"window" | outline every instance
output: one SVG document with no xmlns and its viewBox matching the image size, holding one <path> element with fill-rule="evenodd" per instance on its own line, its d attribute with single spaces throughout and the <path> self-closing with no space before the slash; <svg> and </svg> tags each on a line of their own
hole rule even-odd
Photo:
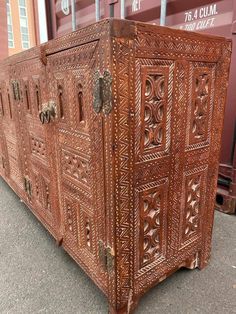
<svg viewBox="0 0 236 314">
<path fill-rule="evenodd" d="M 23 44 L 22 45 L 24 49 L 30 48 L 29 47 L 29 43 L 25 41 L 21 43 Z"/>
<path fill-rule="evenodd" d="M 26 7 L 26 1 L 24 0 L 19 0 L 19 6 Z"/>
<path fill-rule="evenodd" d="M 25 16 L 26 18 L 26 9 L 24 8 L 20 8 L 20 14 L 21 16 Z"/>
<path fill-rule="evenodd" d="M 22 40 L 25 42 L 29 41 L 29 36 L 25 34 L 22 34 Z"/>
<path fill-rule="evenodd" d="M 23 34 L 27 34 L 28 36 L 28 28 L 26 27 L 21 27 L 21 33 Z"/>
<path fill-rule="evenodd" d="M 10 48 L 14 48 L 14 38 L 12 22 L 11 9 L 10 0 L 8 0 L 6 1 L 7 9 L 7 17 L 8 33 L 8 47 Z"/>
<path fill-rule="evenodd" d="M 24 17 L 20 17 L 20 23 L 21 27 L 27 28 L 28 30 L 27 20 L 28 19 Z"/>
<path fill-rule="evenodd" d="M 10 48 L 14 48 L 14 42 L 12 40 L 8 40 L 8 47 Z"/>
<path fill-rule="evenodd" d="M 29 34 L 28 23 L 27 12 L 26 1 L 24 0 L 18 0 L 19 6 L 20 25 L 21 36 L 22 46 L 23 49 L 27 49 L 30 48 Z"/>
</svg>

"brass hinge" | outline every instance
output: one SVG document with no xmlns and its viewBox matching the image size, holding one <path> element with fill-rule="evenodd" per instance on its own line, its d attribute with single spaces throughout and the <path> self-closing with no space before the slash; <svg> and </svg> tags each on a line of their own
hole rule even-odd
<svg viewBox="0 0 236 314">
<path fill-rule="evenodd" d="M 94 76 L 93 99 L 93 107 L 95 112 L 98 113 L 102 110 L 105 114 L 109 114 L 111 112 L 112 108 L 112 77 L 109 71 L 107 70 L 104 71 L 103 75 L 101 74 L 99 70 L 96 70 Z"/>
<path fill-rule="evenodd" d="M 19 102 L 20 98 L 20 91 L 19 82 L 17 80 L 13 80 L 15 81 L 12 81 L 12 88 L 13 90 L 14 100 L 18 100 Z"/>
<path fill-rule="evenodd" d="M 109 246 L 105 246 L 105 245 L 102 240 L 99 240 L 99 257 L 102 264 L 105 270 L 109 272 L 113 270 L 114 266 L 114 256 L 115 258 L 114 250 Z"/>
<path fill-rule="evenodd" d="M 24 180 L 24 189 L 25 191 L 28 195 L 30 198 L 32 195 L 32 185 L 29 179 L 25 177 Z"/>
</svg>

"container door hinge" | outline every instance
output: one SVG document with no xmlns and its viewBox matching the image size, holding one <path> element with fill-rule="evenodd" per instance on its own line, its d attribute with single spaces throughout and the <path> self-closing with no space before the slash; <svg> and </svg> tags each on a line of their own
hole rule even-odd
<svg viewBox="0 0 236 314">
<path fill-rule="evenodd" d="M 15 81 L 12 81 L 12 85 L 14 100 L 15 100 L 19 101 L 20 99 L 20 91 L 19 82 L 17 80 L 13 80 Z"/>
<path fill-rule="evenodd" d="M 115 256 L 114 251 L 110 246 L 105 246 L 105 245 L 102 240 L 99 240 L 99 257 L 102 264 L 105 270 L 108 272 L 112 271 L 114 268 L 114 260 Z"/>
<path fill-rule="evenodd" d="M 33 196 L 32 195 L 32 185 L 29 179 L 25 177 L 24 180 L 24 189 L 28 196 L 29 197 Z"/>
<path fill-rule="evenodd" d="M 93 107 L 95 112 L 98 113 L 102 111 L 107 115 L 111 112 L 113 103 L 112 100 L 112 77 L 109 71 L 107 70 L 104 71 L 103 75 L 101 74 L 99 70 L 96 70 L 94 74 L 93 98 Z"/>
</svg>

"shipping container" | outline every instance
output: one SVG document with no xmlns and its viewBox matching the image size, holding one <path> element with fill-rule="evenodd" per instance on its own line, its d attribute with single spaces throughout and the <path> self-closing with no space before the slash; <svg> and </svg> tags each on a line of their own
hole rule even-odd
<svg viewBox="0 0 236 314">
<path fill-rule="evenodd" d="M 191 1 L 181 0 L 167 0 L 165 25 L 169 27 L 223 36 L 233 39 L 233 47 L 229 86 L 222 143 L 219 172 L 218 189 L 216 200 L 216 208 L 228 213 L 234 213 L 236 206 L 236 152 L 235 148 L 236 130 L 235 118 L 236 116 L 236 94 L 233 87 L 236 82 L 236 5 L 234 0 L 221 0 L 217 1 L 205 0 L 195 0 Z M 96 6 L 94 0 L 75 0 L 75 11 L 76 29 L 82 27 L 86 26 L 96 21 L 96 12 L 98 18 L 114 17 L 119 18 L 123 16 L 126 19 L 141 21 L 160 25 L 161 0 L 101 0 L 96 2 L 100 4 Z M 72 12 L 69 0 L 51 0 L 46 2 L 49 39 L 57 37 L 72 31 Z M 124 3 L 124 7 L 122 11 L 122 3 Z"/>
</svg>

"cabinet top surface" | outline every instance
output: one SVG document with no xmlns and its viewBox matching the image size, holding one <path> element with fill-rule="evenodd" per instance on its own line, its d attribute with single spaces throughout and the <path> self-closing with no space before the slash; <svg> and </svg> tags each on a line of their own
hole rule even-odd
<svg viewBox="0 0 236 314">
<path fill-rule="evenodd" d="M 215 43 L 231 42 L 231 40 L 222 37 L 181 30 L 174 29 L 166 27 L 135 21 L 115 19 L 105 19 L 65 35 L 49 41 L 48 42 L 11 56 L 0 62 L 0 66 L 11 64 L 11 65 L 20 62 L 30 59 L 39 57 L 42 58 L 60 51 L 68 49 L 90 42 L 98 40 L 105 37 L 116 37 L 133 39 L 138 38 L 139 34 L 145 33 L 149 32 L 149 35 L 158 35 L 164 38 L 171 38 L 171 40 L 176 42 L 181 41 L 186 41 L 190 40 L 195 41 L 200 44 Z"/>
</svg>

